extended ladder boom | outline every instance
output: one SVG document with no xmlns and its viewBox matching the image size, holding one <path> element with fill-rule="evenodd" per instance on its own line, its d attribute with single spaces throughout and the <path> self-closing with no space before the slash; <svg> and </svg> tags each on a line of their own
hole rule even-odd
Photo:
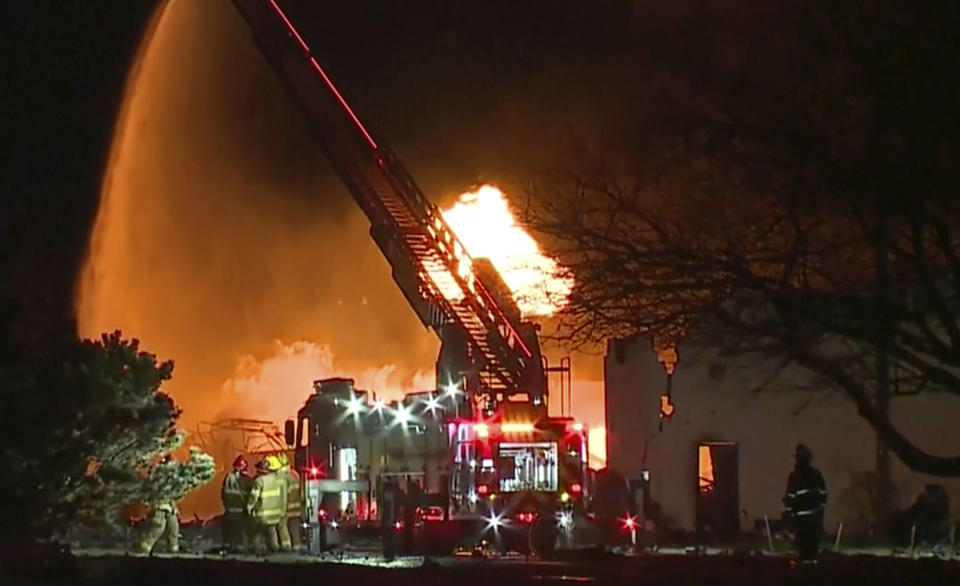
<svg viewBox="0 0 960 586">
<path fill-rule="evenodd" d="M 444 339 L 446 329 L 454 326 L 465 339 L 483 380 L 482 387 L 487 390 L 514 392 L 530 385 L 530 369 L 540 369 L 539 348 L 530 346 L 530 335 L 520 336 L 521 324 L 507 314 L 494 296 L 478 277 L 472 260 L 435 205 L 426 198 L 398 160 L 363 125 L 313 55 L 308 44 L 275 0 L 232 0 L 246 20 L 261 51 L 296 98 L 313 125 L 318 139 L 333 167 L 371 222 L 371 234 L 392 266 L 394 279 L 424 324 Z"/>
</svg>

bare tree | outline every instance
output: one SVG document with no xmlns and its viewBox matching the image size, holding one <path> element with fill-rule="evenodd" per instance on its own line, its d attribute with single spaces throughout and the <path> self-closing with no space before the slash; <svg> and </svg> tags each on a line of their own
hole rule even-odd
<svg viewBox="0 0 960 586">
<path fill-rule="evenodd" d="M 629 172 L 606 175 L 579 169 L 532 185 L 527 222 L 544 236 L 577 285 L 560 319 L 559 336 L 573 345 L 641 334 L 672 340 L 690 334 L 732 353 L 761 355 L 799 365 L 844 392 L 890 450 L 915 471 L 944 476 L 960 476 L 960 456 L 942 457 L 924 452 L 891 423 L 890 397 L 923 393 L 960 394 L 960 193 L 957 169 L 960 150 L 960 86 L 952 73 L 960 63 L 956 36 L 948 33 L 953 21 L 924 2 L 908 8 L 875 4 L 810 12 L 800 26 L 804 43 L 792 48 L 783 69 L 796 79 L 781 84 L 778 95 L 717 94 L 709 108 L 682 114 L 655 136 L 642 136 Z"/>
</svg>

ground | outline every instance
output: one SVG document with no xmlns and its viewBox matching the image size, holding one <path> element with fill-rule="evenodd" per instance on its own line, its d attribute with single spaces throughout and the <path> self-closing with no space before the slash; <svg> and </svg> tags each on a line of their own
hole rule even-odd
<svg viewBox="0 0 960 586">
<path fill-rule="evenodd" d="M 628 584 L 640 586 L 733 585 L 867 584 L 871 586 L 960 584 L 960 562 L 929 557 L 916 559 L 883 555 L 827 555 L 816 565 L 798 566 L 787 557 L 776 555 L 717 555 L 689 553 L 683 550 L 636 556 L 599 556 L 564 562 L 537 562 L 518 558 L 501 560 L 408 557 L 385 563 L 371 553 L 317 558 L 291 554 L 263 558 L 251 556 L 229 558 L 212 555 L 186 554 L 174 557 L 162 554 L 140 558 L 118 552 L 92 550 L 46 558 L 43 564 L 23 559 L 7 565 L 0 583 L 53 586 L 73 585 L 106 586 L 133 584 L 195 585 L 229 585 L 294 583 L 315 584 L 414 584 L 418 586 L 453 584 L 458 586 L 569 583 Z"/>
</svg>

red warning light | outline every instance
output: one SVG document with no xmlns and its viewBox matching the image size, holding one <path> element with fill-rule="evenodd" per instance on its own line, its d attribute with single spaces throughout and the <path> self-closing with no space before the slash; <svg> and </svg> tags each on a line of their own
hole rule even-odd
<svg viewBox="0 0 960 586">
<path fill-rule="evenodd" d="M 578 493 L 578 494 L 582 492 L 582 485 L 578 483 L 573 483 L 570 488 L 572 493 Z"/>
<path fill-rule="evenodd" d="M 521 512 L 516 515 L 517 521 L 521 523 L 534 523 L 536 515 L 532 512 Z"/>
<path fill-rule="evenodd" d="M 477 493 L 482 495 L 486 495 L 489 491 L 489 487 L 486 485 L 479 485 L 477 488 Z"/>
</svg>

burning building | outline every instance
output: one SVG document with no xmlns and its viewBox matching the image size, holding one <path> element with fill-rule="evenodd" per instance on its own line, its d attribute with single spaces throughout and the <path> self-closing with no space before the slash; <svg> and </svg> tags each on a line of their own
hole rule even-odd
<svg viewBox="0 0 960 586">
<path fill-rule="evenodd" d="M 872 476 L 877 456 L 877 443 L 873 431 L 845 396 L 817 388 L 803 372 L 787 369 L 771 380 L 771 370 L 761 365 L 719 356 L 712 352 L 681 346 L 669 390 L 665 370 L 648 340 L 616 340 L 608 343 L 605 359 L 605 386 L 608 465 L 632 479 L 648 478 L 648 510 L 659 509 L 660 525 L 681 530 L 723 534 L 754 530 L 758 519 L 780 519 L 787 476 L 793 465 L 791 454 L 798 441 L 812 448 L 814 463 L 823 473 L 830 495 L 826 515 L 826 529 L 832 532 L 842 520 L 848 531 L 868 523 Z M 955 427 L 956 409 L 948 396 L 916 395 L 893 403 L 892 414 L 895 424 L 924 449 L 936 454 L 952 454 L 960 442 L 960 431 Z M 907 508 L 926 483 L 942 483 L 956 500 L 960 495 L 960 482 L 913 473 L 896 460 L 892 473 L 901 507 Z"/>
</svg>

